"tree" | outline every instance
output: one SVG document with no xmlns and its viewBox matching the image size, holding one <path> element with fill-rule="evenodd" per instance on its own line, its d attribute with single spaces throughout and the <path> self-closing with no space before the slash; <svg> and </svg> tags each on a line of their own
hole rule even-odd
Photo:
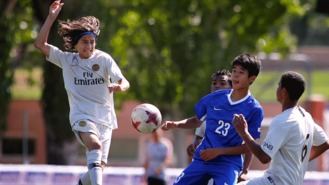
<svg viewBox="0 0 329 185">
<path fill-rule="evenodd" d="M 8 106 L 11 99 L 11 95 L 10 88 L 13 82 L 14 71 L 20 60 L 23 56 L 25 52 L 27 43 L 31 42 L 33 36 L 32 31 L 32 21 L 33 23 L 32 15 L 32 11 L 29 0 L 13 0 L 9 1 L 0 1 L 0 28 L 1 32 L 0 37 L 0 100 L 0 110 L 1 114 L 0 121 L 0 133 L 6 129 L 6 123 L 8 111 Z"/>
<path fill-rule="evenodd" d="M 166 112 L 173 114 L 179 110 L 185 110 L 185 113 L 191 112 L 193 105 L 199 97 L 208 92 L 210 74 L 219 68 L 228 68 L 232 58 L 242 52 L 273 52 L 288 53 L 295 45 L 295 41 L 289 33 L 286 22 L 290 17 L 303 14 L 304 9 L 298 1 L 275 0 L 265 1 L 236 1 L 224 0 L 220 1 L 212 0 L 203 1 L 195 0 L 183 0 L 179 1 L 173 0 L 162 1 L 152 0 L 126 0 L 121 4 L 110 7 L 109 12 L 117 15 L 115 20 L 119 26 L 112 38 L 111 45 L 115 56 L 119 59 L 120 63 L 124 68 L 131 83 L 131 96 L 144 101 L 152 102 L 160 106 Z M 120 6 L 126 9 L 116 8 Z"/>
<path fill-rule="evenodd" d="M 328 46 L 329 44 L 329 39 L 328 35 L 329 33 L 329 16 L 328 18 L 329 13 L 328 9 L 329 9 L 326 5 L 329 1 L 316 0 L 318 3 L 316 7 L 312 6 L 310 7 L 310 11 L 306 14 L 300 17 L 297 17 L 290 22 L 290 29 L 293 34 L 298 38 L 298 45 L 301 46 L 310 46 L 314 45 L 319 46 L 319 45 Z"/>
</svg>

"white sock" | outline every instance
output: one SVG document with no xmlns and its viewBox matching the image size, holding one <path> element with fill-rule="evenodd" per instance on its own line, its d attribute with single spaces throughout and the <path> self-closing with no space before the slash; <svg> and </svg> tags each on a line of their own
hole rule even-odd
<svg viewBox="0 0 329 185">
<path fill-rule="evenodd" d="M 89 173 L 91 184 L 92 185 L 102 185 L 102 174 L 101 161 L 101 157 L 102 153 L 101 150 L 92 150 L 88 152 L 87 153 L 88 173 Z"/>
<path fill-rule="evenodd" d="M 81 185 L 91 185 L 91 182 L 90 177 L 88 172 L 84 173 L 80 178 L 80 182 L 83 184 Z"/>
</svg>

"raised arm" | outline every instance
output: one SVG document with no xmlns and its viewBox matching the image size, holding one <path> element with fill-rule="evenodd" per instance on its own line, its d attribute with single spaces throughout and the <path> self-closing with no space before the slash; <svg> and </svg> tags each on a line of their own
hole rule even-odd
<svg viewBox="0 0 329 185">
<path fill-rule="evenodd" d="M 271 158 L 264 152 L 259 144 L 257 144 L 253 137 L 252 137 L 248 131 L 248 126 L 246 121 L 243 116 L 244 115 L 234 115 L 233 124 L 237 132 L 240 136 L 245 142 L 245 144 L 254 155 L 264 164 L 265 164 L 271 161 Z"/>
<path fill-rule="evenodd" d="M 49 56 L 49 52 L 50 48 L 47 42 L 49 33 L 51 28 L 51 27 L 56 19 L 64 4 L 60 0 L 56 0 L 51 4 L 49 8 L 49 12 L 47 17 L 46 20 L 42 26 L 38 35 L 34 43 L 34 46 L 42 52 L 45 56 Z"/>
</svg>

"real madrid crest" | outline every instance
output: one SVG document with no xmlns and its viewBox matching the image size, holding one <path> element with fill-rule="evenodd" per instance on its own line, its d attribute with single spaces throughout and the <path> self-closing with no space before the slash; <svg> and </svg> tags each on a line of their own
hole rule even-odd
<svg viewBox="0 0 329 185">
<path fill-rule="evenodd" d="M 92 66 L 92 70 L 94 71 L 98 71 L 100 67 L 99 64 L 95 64 L 93 65 Z"/>
</svg>

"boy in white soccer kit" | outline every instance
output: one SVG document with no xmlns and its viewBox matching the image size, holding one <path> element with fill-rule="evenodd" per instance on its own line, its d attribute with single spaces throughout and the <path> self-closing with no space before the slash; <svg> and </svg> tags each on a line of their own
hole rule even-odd
<svg viewBox="0 0 329 185">
<path fill-rule="evenodd" d="M 241 185 L 302 185 L 304 177 L 309 161 L 317 157 L 329 148 L 329 143 L 328 138 L 323 129 L 314 122 L 310 114 L 297 105 L 298 100 L 304 91 L 305 87 L 305 83 L 303 77 L 299 74 L 291 71 L 283 74 L 281 77 L 277 91 L 277 100 L 281 103 L 283 112 L 276 116 L 271 123 L 268 132 L 264 141 L 259 145 L 251 138 L 247 130 L 247 124 L 242 115 L 236 115 L 234 119 L 235 128 L 239 134 L 244 140 L 248 147 L 261 162 L 266 163 L 271 161 L 269 168 L 265 172 L 263 176 L 244 182 L 238 184 Z"/>
<path fill-rule="evenodd" d="M 260 148 L 271 157 L 271 163 L 269 167 L 266 171 L 263 177 L 252 179 L 246 184 L 255 185 L 267 185 L 294 184 L 298 185 L 303 183 L 303 178 L 308 165 L 310 155 L 309 154 L 312 145 L 319 146 L 328 140 L 328 138 L 321 127 L 320 127 L 314 122 L 312 118 L 303 108 L 296 106 L 285 111 L 275 117 L 270 126 L 269 131 Z"/>
<path fill-rule="evenodd" d="M 117 122 L 114 108 L 113 97 L 113 92 L 125 91 L 130 87 L 129 83 L 122 74 L 118 66 L 109 54 L 96 49 L 96 39 L 99 34 L 100 23 L 98 19 L 92 16 L 82 17 L 78 19 L 70 21 L 60 21 L 58 32 L 64 41 L 65 52 L 47 43 L 49 31 L 53 23 L 56 19 L 64 4 L 57 0 L 50 5 L 48 17 L 42 27 L 35 42 L 35 46 L 47 57 L 47 60 L 61 68 L 64 80 L 65 87 L 68 97 L 70 109 L 70 121 L 72 129 L 78 139 L 86 148 L 86 154 L 88 170 L 79 180 L 79 185 L 102 185 L 102 173 L 107 161 L 111 140 L 112 130 L 117 128 Z"/>
<path fill-rule="evenodd" d="M 81 59 L 77 53 L 65 52 L 61 51 L 57 47 L 50 45 L 50 51 L 47 60 L 62 68 L 65 87 L 67 92 L 70 106 L 70 120 L 71 126 L 79 141 L 83 144 L 79 136 L 78 132 L 90 132 L 98 136 L 102 143 L 102 161 L 107 163 L 107 159 L 111 141 L 112 129 L 116 129 L 118 127 L 115 113 L 114 114 L 113 92 L 109 92 L 108 87 L 111 83 L 110 80 L 114 83 L 123 78 L 124 78 L 120 70 L 114 61 L 111 56 L 99 50 L 95 50 L 94 54 L 88 59 Z M 109 75 L 112 79 L 108 79 Z"/>
</svg>

